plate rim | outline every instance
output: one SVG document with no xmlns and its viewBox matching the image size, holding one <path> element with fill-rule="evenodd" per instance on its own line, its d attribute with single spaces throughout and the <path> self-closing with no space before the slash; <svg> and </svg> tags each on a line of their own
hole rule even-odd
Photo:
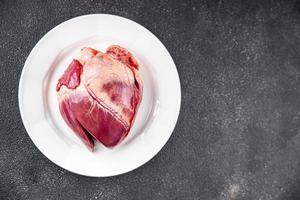
<svg viewBox="0 0 300 200">
<path fill-rule="evenodd" d="M 181 90 L 181 86 L 180 77 L 175 63 L 171 55 L 166 47 L 159 38 L 148 29 L 140 24 L 130 19 L 120 16 L 111 14 L 101 13 L 96 14 L 89 14 L 77 16 L 64 21 L 58 24 L 42 36 L 34 46 L 27 57 L 25 62 L 23 66 L 19 81 L 18 90 L 18 102 L 21 119 L 27 134 L 36 148 L 40 151 L 43 156 L 44 156 L 53 163 L 58 166 L 69 172 L 79 175 L 90 177 L 110 177 L 117 176 L 128 173 L 142 166 L 153 159 L 164 147 L 169 140 L 175 129 L 177 124 L 180 113 L 181 107 L 181 97 L 182 99 Z M 176 111 L 176 119 L 172 125 L 172 128 L 170 128 L 170 133 L 167 138 L 163 143 L 163 145 L 159 148 L 157 152 L 153 153 L 146 161 L 139 164 L 129 170 L 125 170 L 124 172 L 112 174 L 104 175 L 94 175 L 88 174 L 65 168 L 62 164 L 55 161 L 51 158 L 46 155 L 36 143 L 33 139 L 31 135 L 29 134 L 30 130 L 29 125 L 25 120 L 25 116 L 21 98 L 21 95 L 24 93 L 22 88 L 22 84 L 24 81 L 24 76 L 26 69 L 30 66 L 29 63 L 31 61 L 31 57 L 33 56 L 37 49 L 44 40 L 46 40 L 50 33 L 55 32 L 59 27 L 80 19 L 80 18 L 91 17 L 100 17 L 102 16 L 111 17 L 129 21 L 140 27 L 146 31 L 147 31 L 158 40 L 165 49 L 171 61 L 174 65 L 179 87 L 178 90 L 178 107 Z"/>
</svg>

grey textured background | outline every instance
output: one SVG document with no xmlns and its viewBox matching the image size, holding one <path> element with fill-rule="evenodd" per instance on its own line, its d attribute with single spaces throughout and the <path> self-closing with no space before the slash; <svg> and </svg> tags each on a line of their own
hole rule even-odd
<svg viewBox="0 0 300 200">
<path fill-rule="evenodd" d="M 0 199 L 175 199 L 202 200 L 253 199 L 262 200 L 285 199 L 296 200 L 300 199 L 300 20 L 300 1 L 225 1 L 152 1 L 92 1 L 0 1 L 0 81 L 1 85 L 0 116 Z M 124 175 L 108 178 L 89 178 L 73 174 L 56 166 L 40 153 L 29 138 L 24 128 L 19 114 L 17 94 L 20 74 L 24 63 L 31 50 L 38 40 L 53 27 L 70 18 L 89 13 L 108 13 L 123 16 L 141 24 L 153 32 L 167 47 L 177 66 L 181 81 L 182 93 L 182 105 L 178 123 L 168 143 L 156 157 L 139 169 Z"/>
</svg>

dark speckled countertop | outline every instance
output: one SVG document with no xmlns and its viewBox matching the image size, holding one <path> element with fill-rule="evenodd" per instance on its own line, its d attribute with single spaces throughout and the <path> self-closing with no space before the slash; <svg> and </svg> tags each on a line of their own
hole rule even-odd
<svg viewBox="0 0 300 200">
<path fill-rule="evenodd" d="M 0 116 L 0 199 L 149 199 L 226 200 L 233 199 L 278 200 L 300 200 L 300 2 L 287 0 L 245 1 L 152 1 L 110 1 L 32 1 L 18 1 L 0 0 L 0 81 L 1 85 Z M 73 17 L 90 13 L 107 13 L 119 15 L 134 20 L 149 29 L 165 44 L 177 65 L 182 87 L 182 106 L 177 125 L 170 140 L 158 155 L 145 165 L 127 174 L 109 178 L 89 178 L 73 174 L 58 167 L 41 154 L 31 141 L 25 130 L 20 117 L 17 98 L 19 77 L 24 63 L 31 50 L 40 38 L 56 25 Z"/>
</svg>

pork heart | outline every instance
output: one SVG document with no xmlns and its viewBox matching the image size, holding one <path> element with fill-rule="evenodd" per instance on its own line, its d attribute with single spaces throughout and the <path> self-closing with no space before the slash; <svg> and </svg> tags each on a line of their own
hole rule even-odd
<svg viewBox="0 0 300 200">
<path fill-rule="evenodd" d="M 142 98 L 143 86 L 142 80 L 139 71 L 139 66 L 137 61 L 127 49 L 114 45 L 107 49 L 106 54 L 91 48 L 83 48 L 80 53 L 79 59 L 74 59 L 68 67 L 58 82 L 56 89 L 58 93 L 58 98 L 60 111 L 65 121 L 69 126 L 92 152 L 94 148 L 94 139 L 98 140 L 104 145 L 108 147 L 113 147 L 122 141 L 128 134 L 132 126 Z"/>
</svg>

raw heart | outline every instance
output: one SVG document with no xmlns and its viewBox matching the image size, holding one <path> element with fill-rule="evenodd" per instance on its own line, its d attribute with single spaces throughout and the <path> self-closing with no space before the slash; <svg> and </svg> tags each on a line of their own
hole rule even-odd
<svg viewBox="0 0 300 200">
<path fill-rule="evenodd" d="M 59 80 L 57 86 L 58 98 L 60 111 L 65 121 L 92 152 L 94 148 L 94 139 L 98 140 L 107 147 L 113 147 L 122 141 L 128 134 L 132 126 L 142 98 L 143 89 L 143 85 L 139 70 L 139 66 L 136 60 L 128 50 L 117 45 L 113 45 L 107 49 L 106 54 L 91 48 L 83 48 L 80 53 L 79 60 L 74 59 Z"/>
</svg>

